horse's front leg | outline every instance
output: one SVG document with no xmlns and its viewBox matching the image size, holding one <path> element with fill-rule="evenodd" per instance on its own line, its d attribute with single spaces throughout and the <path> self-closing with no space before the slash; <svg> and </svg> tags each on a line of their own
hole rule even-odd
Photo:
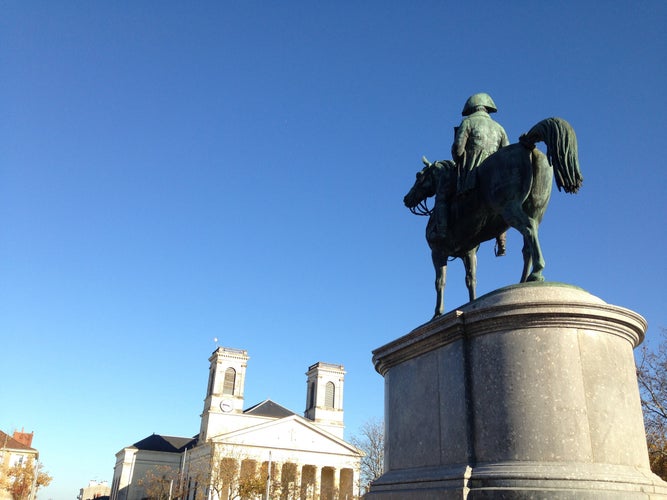
<svg viewBox="0 0 667 500">
<path fill-rule="evenodd" d="M 476 286 L 477 282 L 476 278 L 477 264 L 477 253 L 479 246 L 470 251 L 464 256 L 463 260 L 465 268 L 465 280 L 469 295 L 469 300 L 471 301 L 476 299 Z"/>
<path fill-rule="evenodd" d="M 435 271 L 436 306 L 433 318 L 436 318 L 440 316 L 444 313 L 444 290 L 446 282 L 447 261 L 448 256 L 442 252 L 437 250 L 432 250 L 431 256 Z"/>
</svg>

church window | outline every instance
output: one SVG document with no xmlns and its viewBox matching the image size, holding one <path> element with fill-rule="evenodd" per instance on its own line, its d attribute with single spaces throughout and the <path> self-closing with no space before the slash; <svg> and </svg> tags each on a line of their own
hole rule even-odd
<svg viewBox="0 0 667 500">
<path fill-rule="evenodd" d="M 225 372 L 223 387 L 223 394 L 232 395 L 234 394 L 235 383 L 236 375 L 236 371 L 230 367 Z"/>
<path fill-rule="evenodd" d="M 330 408 L 334 408 L 335 386 L 333 382 L 328 382 L 325 387 L 325 407 Z"/>
</svg>

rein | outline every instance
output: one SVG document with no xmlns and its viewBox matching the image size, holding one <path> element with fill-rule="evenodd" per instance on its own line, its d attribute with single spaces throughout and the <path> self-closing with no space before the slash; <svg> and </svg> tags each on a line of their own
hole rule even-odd
<svg viewBox="0 0 667 500">
<path fill-rule="evenodd" d="M 426 200 L 423 200 L 416 206 L 408 209 L 415 215 L 422 216 L 429 216 L 433 213 L 433 208 L 429 209 L 427 205 Z"/>
</svg>

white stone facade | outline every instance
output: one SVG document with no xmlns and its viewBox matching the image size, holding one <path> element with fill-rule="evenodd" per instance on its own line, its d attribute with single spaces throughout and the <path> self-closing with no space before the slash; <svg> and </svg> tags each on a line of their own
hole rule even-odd
<svg viewBox="0 0 667 500">
<path fill-rule="evenodd" d="M 210 370 L 199 435 L 192 439 L 153 435 L 120 451 L 117 456 L 111 495 L 111 500 L 140 500 L 147 497 L 146 476 L 158 470 L 172 498 L 224 500 L 240 499 L 323 500 L 351 500 L 359 498 L 359 474 L 361 451 L 343 440 L 343 400 L 344 368 L 340 365 L 316 363 L 308 368 L 306 413 L 302 417 L 269 400 L 244 410 L 244 387 L 248 356 L 246 351 L 220 347 L 209 358 Z"/>
</svg>

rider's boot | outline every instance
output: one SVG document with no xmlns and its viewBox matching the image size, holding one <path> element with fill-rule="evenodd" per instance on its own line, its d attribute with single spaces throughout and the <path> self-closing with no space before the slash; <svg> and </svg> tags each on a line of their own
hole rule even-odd
<svg viewBox="0 0 667 500">
<path fill-rule="evenodd" d="M 507 255 L 506 254 L 506 232 L 503 232 L 503 233 L 496 237 L 496 244 L 495 255 L 498 257 Z"/>
<path fill-rule="evenodd" d="M 447 215 L 447 209 L 446 204 L 442 201 L 436 201 L 436 205 L 434 208 L 435 219 L 434 236 L 435 241 L 444 241 L 447 236 L 447 228 L 448 224 Z"/>
</svg>

